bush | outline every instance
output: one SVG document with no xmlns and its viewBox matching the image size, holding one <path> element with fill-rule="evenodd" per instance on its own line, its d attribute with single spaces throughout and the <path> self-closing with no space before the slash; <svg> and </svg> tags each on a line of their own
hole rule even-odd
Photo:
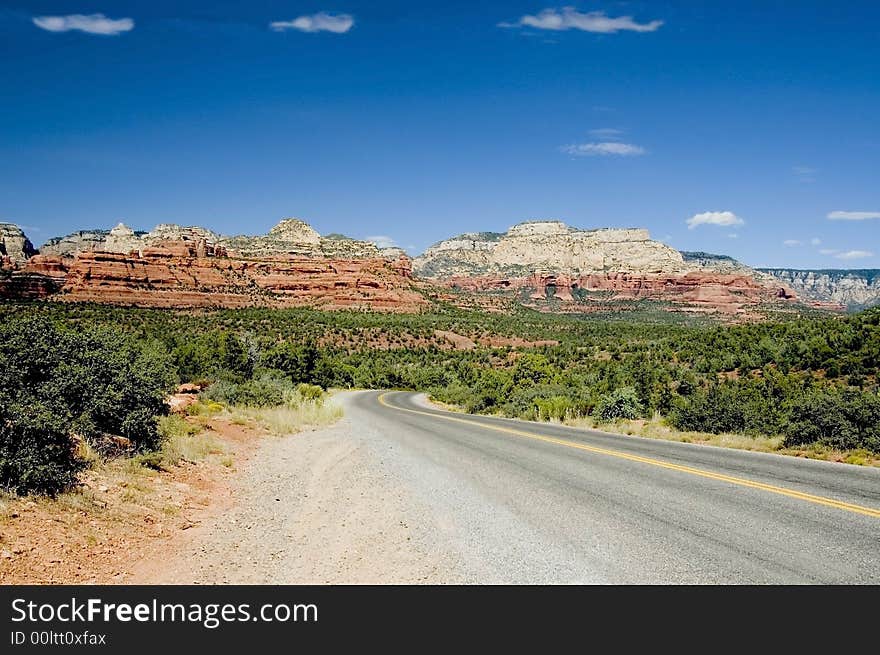
<svg viewBox="0 0 880 655">
<path fill-rule="evenodd" d="M 214 383 L 203 392 L 200 397 L 206 403 L 220 403 L 229 406 L 252 407 L 256 408 L 286 405 L 296 405 L 304 401 L 319 403 L 323 402 L 324 390 L 319 386 L 303 383 L 295 385 L 290 379 L 277 371 L 265 371 L 261 377 L 241 383 L 236 383 L 224 380 Z"/>
<path fill-rule="evenodd" d="M 598 401 L 593 413 L 602 421 L 612 421 L 616 419 L 635 419 L 642 415 L 643 408 L 636 391 L 633 387 L 620 387 L 607 394 L 603 395 Z"/>
<path fill-rule="evenodd" d="M 41 404 L 31 405 L 25 408 L 13 407 L 11 400 L 0 395 L 0 483 L 5 489 L 21 494 L 37 492 L 53 495 L 75 483 L 77 473 L 84 468 L 85 462 L 76 456 L 71 438 L 64 421 Z"/>
<path fill-rule="evenodd" d="M 795 446 L 813 443 L 819 443 L 841 449 L 857 449 L 862 448 L 880 453 L 880 396 L 854 390 L 813 392 L 804 396 L 792 405 L 790 422 L 785 431 L 785 446 Z"/>
<path fill-rule="evenodd" d="M 273 379 L 261 378 L 263 379 L 250 380 L 242 384 L 238 385 L 235 404 L 250 407 L 261 407 L 276 406 L 282 404 L 284 399 L 283 385 Z"/>
<path fill-rule="evenodd" d="M 571 415 L 573 407 L 573 403 L 571 399 L 563 396 L 553 396 L 549 398 L 540 398 L 535 400 L 537 411 L 537 418 L 540 420 L 562 420 Z"/>
<path fill-rule="evenodd" d="M 177 339 L 173 342 L 171 355 L 180 379 L 186 381 L 193 381 L 203 379 L 216 379 L 221 376 L 239 381 L 252 378 L 259 357 L 256 346 L 250 338 L 240 336 L 225 329 L 206 332 L 194 337 L 189 335 Z"/>
<path fill-rule="evenodd" d="M 315 370 L 318 359 L 318 350 L 312 342 L 301 346 L 297 346 L 289 343 L 284 343 L 276 346 L 264 355 L 263 362 L 267 368 L 280 370 L 294 382 L 312 382 L 315 378 Z"/>
<path fill-rule="evenodd" d="M 54 494 L 71 484 L 83 464 L 72 449 L 73 437 L 83 439 L 99 452 L 111 436 L 126 437 L 134 449 L 145 450 L 156 446 L 160 438 L 154 417 L 168 412 L 163 399 L 174 380 L 168 360 L 154 344 L 140 342 L 112 328 L 85 328 L 67 329 L 37 318 L 11 320 L 0 326 L 0 485 L 20 493 L 39 492 Z"/>
<path fill-rule="evenodd" d="M 561 419 L 565 415 L 574 416 L 587 414 L 591 405 L 590 399 L 581 389 L 573 388 L 557 384 L 544 384 L 513 391 L 508 401 L 501 407 L 503 414 L 529 420 L 539 420 L 552 418 Z"/>
<path fill-rule="evenodd" d="M 296 386 L 297 392 L 303 400 L 319 402 L 323 400 L 324 391 L 320 386 L 302 383 Z"/>
<path fill-rule="evenodd" d="M 686 431 L 718 433 L 727 432 L 745 432 L 747 427 L 744 399 L 733 385 L 717 385 L 705 390 L 700 390 L 678 399 L 670 415 L 670 422 L 675 428 Z"/>
<path fill-rule="evenodd" d="M 159 432 L 163 440 L 192 436 L 200 431 L 200 428 L 187 422 L 183 417 L 178 414 L 172 414 L 158 418 L 158 425 Z"/>
</svg>

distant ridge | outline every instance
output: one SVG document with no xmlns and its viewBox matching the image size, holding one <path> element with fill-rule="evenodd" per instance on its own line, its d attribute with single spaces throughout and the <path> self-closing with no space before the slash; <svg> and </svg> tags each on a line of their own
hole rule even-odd
<svg viewBox="0 0 880 655">
<path fill-rule="evenodd" d="M 880 304 L 880 269 L 802 269 L 780 268 L 759 268 L 758 271 L 770 275 L 795 290 L 800 295 L 811 300 L 841 304 L 851 311 L 855 311 Z"/>
</svg>

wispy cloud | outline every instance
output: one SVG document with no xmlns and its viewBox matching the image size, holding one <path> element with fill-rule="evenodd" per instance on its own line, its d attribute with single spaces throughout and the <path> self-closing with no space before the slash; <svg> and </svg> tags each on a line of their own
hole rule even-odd
<svg viewBox="0 0 880 655">
<path fill-rule="evenodd" d="M 728 211 L 714 212 L 706 212 L 694 215 L 686 221 L 689 229 L 694 229 L 701 225 L 728 226 L 739 226 L 744 225 L 745 221 L 732 212 Z"/>
<path fill-rule="evenodd" d="M 870 251 L 856 249 L 843 251 L 839 249 L 820 249 L 819 253 L 826 256 L 832 256 L 837 259 L 844 260 L 853 260 L 873 257 L 874 253 Z"/>
<path fill-rule="evenodd" d="M 806 166 L 792 166 L 792 172 L 799 181 L 806 183 L 810 183 L 815 182 L 815 175 L 818 171 L 814 168 Z"/>
<path fill-rule="evenodd" d="M 728 233 L 726 236 L 726 238 L 733 239 L 738 239 L 739 237 L 740 236 L 736 233 Z"/>
<path fill-rule="evenodd" d="M 45 16 L 33 17 L 32 21 L 37 27 L 50 32 L 58 32 L 79 31 L 94 35 L 115 36 L 132 30 L 136 24 L 132 18 L 109 19 L 101 13 L 87 15 L 76 14 L 61 16 Z"/>
<path fill-rule="evenodd" d="M 810 241 L 811 245 L 816 246 L 821 245 L 822 241 L 821 239 L 817 237 L 813 237 Z"/>
<path fill-rule="evenodd" d="M 839 252 L 833 256 L 836 258 L 843 260 L 853 260 L 873 257 L 874 253 L 870 251 L 862 250 L 847 250 L 849 251 Z"/>
<path fill-rule="evenodd" d="M 595 33 L 612 34 L 622 31 L 643 32 L 653 32 L 659 29 L 663 24 L 663 20 L 655 20 L 645 23 L 639 23 L 630 16 L 610 17 L 602 11 L 583 13 L 579 12 L 573 7 L 568 6 L 561 9 L 551 8 L 544 9 L 535 15 L 524 15 L 514 22 L 502 22 L 497 25 L 504 28 L 518 28 L 527 27 L 544 30 L 559 31 L 576 30 Z"/>
<path fill-rule="evenodd" d="M 646 154 L 647 151 L 641 146 L 615 141 L 604 141 L 579 144 L 572 144 L 560 147 L 562 151 L 573 156 L 638 156 Z"/>
<path fill-rule="evenodd" d="M 346 33 L 352 28 L 355 22 L 353 16 L 346 14 L 331 14 L 324 12 L 301 16 L 289 21 L 275 21 L 270 23 L 270 27 L 273 31 L 282 32 L 289 30 L 295 30 L 308 33 L 327 32 L 338 34 Z"/>
<path fill-rule="evenodd" d="M 392 237 L 384 235 L 378 235 L 374 236 L 368 236 L 365 240 L 372 243 L 380 248 L 385 248 L 398 247 L 397 243 Z"/>
<path fill-rule="evenodd" d="M 787 247 L 798 247 L 804 245 L 803 241 L 795 239 L 788 239 L 783 241 L 783 245 Z"/>
<path fill-rule="evenodd" d="M 880 212 L 850 211 L 833 211 L 827 214 L 827 218 L 831 220 L 845 220 L 856 221 L 874 219 L 880 219 Z"/>
</svg>

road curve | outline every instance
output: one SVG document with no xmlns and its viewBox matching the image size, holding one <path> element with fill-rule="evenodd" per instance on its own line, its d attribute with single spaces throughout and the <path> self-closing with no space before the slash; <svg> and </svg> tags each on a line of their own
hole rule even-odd
<svg viewBox="0 0 880 655">
<path fill-rule="evenodd" d="M 880 470 L 758 453 L 616 435 L 555 425 L 446 412 L 429 406 L 420 395 L 406 392 L 363 392 L 342 395 L 347 418 L 355 428 L 363 424 L 383 454 L 381 463 L 407 484 L 431 517 L 431 530 L 439 543 L 455 544 L 462 571 L 450 572 L 449 579 L 482 582 L 563 583 L 880 583 Z"/>
</svg>

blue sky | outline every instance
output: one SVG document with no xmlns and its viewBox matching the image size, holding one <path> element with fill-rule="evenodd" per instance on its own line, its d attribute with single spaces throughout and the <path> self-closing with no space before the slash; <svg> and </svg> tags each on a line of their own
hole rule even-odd
<svg viewBox="0 0 880 655">
<path fill-rule="evenodd" d="M 729 1 L 710 8 L 698 1 L 553 3 L 538 2 L 252 1 L 0 0 L 0 219 L 22 224 L 35 243 L 78 229 L 111 226 L 121 220 L 139 230 L 164 222 L 203 225 L 224 233 L 264 233 L 282 217 L 302 217 L 323 233 L 342 232 L 358 237 L 386 236 L 415 252 L 444 237 L 470 230 L 502 230 L 524 219 L 557 218 L 579 227 L 642 226 L 677 248 L 727 253 L 755 266 L 880 267 L 880 2 Z"/>
</svg>

